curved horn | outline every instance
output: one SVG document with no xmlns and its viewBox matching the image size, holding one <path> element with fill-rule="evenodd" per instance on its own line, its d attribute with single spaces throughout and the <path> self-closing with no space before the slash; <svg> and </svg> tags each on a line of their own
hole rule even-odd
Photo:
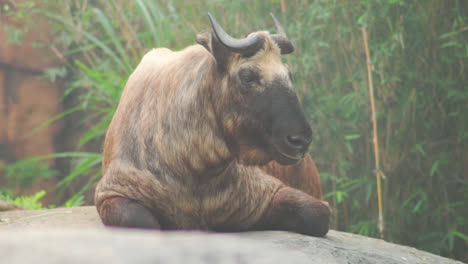
<svg viewBox="0 0 468 264">
<path fill-rule="evenodd" d="M 221 27 L 213 16 L 209 12 L 208 15 L 213 29 L 216 36 L 221 43 L 232 52 L 244 54 L 254 54 L 263 47 L 264 41 L 263 37 L 258 34 L 253 34 L 243 39 L 236 39 L 227 34 Z"/>
<path fill-rule="evenodd" d="M 274 21 L 276 29 L 276 34 L 271 35 L 272 40 L 278 45 L 281 51 L 281 54 L 288 54 L 293 52 L 294 51 L 294 47 L 290 41 L 287 37 L 283 29 L 283 28 L 279 22 L 273 14 L 274 13 L 270 13 Z"/>
</svg>

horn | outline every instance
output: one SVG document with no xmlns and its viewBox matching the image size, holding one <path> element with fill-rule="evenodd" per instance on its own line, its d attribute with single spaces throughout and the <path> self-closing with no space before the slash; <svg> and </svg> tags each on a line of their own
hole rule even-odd
<svg viewBox="0 0 468 264">
<path fill-rule="evenodd" d="M 276 29 L 276 34 L 274 34 L 270 36 L 273 41 L 278 45 L 281 51 L 281 54 L 288 54 L 293 52 L 294 51 L 294 47 L 290 41 L 287 37 L 281 25 L 274 15 L 273 13 L 270 13 L 274 21 Z"/>
<path fill-rule="evenodd" d="M 227 34 L 221 27 L 213 16 L 209 12 L 208 14 L 212 27 L 217 38 L 223 45 L 231 51 L 237 53 L 248 55 L 254 54 L 263 47 L 264 39 L 261 35 L 257 34 L 253 34 L 243 39 L 236 39 Z"/>
</svg>

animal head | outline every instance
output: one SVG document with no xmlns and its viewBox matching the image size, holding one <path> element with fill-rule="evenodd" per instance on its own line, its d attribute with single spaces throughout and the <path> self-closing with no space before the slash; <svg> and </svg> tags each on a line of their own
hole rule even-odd
<svg viewBox="0 0 468 264">
<path fill-rule="evenodd" d="M 263 164 L 270 161 L 275 160 L 282 164 L 292 164 L 303 158 L 307 151 L 312 138 L 312 133 L 296 94 L 293 86 L 291 70 L 281 61 L 281 55 L 291 53 L 295 50 L 276 18 L 272 15 L 277 31 L 276 35 L 263 31 L 255 32 L 242 39 L 235 39 L 226 33 L 211 14 L 209 15 L 213 31 L 197 35 L 197 42 L 208 50 L 213 56 L 216 61 L 218 87 L 213 87 L 213 100 L 219 120 L 227 142 L 232 152 L 236 154 L 238 160 L 245 164 Z"/>
</svg>

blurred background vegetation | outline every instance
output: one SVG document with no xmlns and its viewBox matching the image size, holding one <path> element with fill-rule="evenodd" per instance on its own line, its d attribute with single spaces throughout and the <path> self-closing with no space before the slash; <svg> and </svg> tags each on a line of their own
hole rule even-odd
<svg viewBox="0 0 468 264">
<path fill-rule="evenodd" d="M 3 166 L 4 185 L 0 187 L 0 199 L 32 202 L 34 209 L 44 193 L 40 192 L 30 197 L 15 197 L 16 190 L 40 177 L 53 177 L 57 180 L 55 205 L 73 206 L 92 202 L 92 189 L 100 176 L 101 148 L 104 134 L 113 114 L 126 80 L 145 52 L 154 47 L 177 49 L 194 44 L 195 34 L 210 27 L 206 13 L 211 11 L 230 34 L 238 37 L 256 30 L 274 30 L 269 12 L 276 13 L 296 47 L 296 53 L 284 57 L 285 62 L 292 66 L 297 90 L 314 129 L 315 137 L 310 151 L 320 170 L 325 200 L 329 201 L 334 211 L 332 228 L 378 238 L 375 168 L 372 144 L 372 129 L 364 48 L 360 27 L 365 27 L 368 32 L 376 102 L 381 162 L 385 227 L 384 240 L 412 246 L 449 257 L 467 260 L 468 183 L 468 74 L 466 70 L 468 54 L 468 2 L 463 0 L 436 0 L 416 1 L 394 0 L 301 0 L 281 1 L 169 0 L 101 1 L 73 0 L 69 1 L 47 1 L 41 4 L 37 1 L 6 1 L 2 7 L 2 15 L 18 16 L 26 22 L 32 13 L 45 18 L 52 27 L 54 37 L 47 44 L 63 62 L 63 66 L 47 69 L 43 74 L 48 78 L 65 80 L 62 98 L 65 109 L 63 113 L 41 125 L 38 129 L 64 118 L 66 125 L 62 132 L 73 135 L 60 153 L 23 159 Z M 34 21 L 30 21 L 29 26 L 11 29 L 11 37 L 21 42 L 21 31 L 34 30 Z M 52 158 L 60 160 L 55 167 L 46 167 L 41 161 Z"/>
</svg>

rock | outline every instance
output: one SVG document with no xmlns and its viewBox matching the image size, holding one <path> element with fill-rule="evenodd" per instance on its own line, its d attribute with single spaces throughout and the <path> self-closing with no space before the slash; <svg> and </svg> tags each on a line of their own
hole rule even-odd
<svg viewBox="0 0 468 264">
<path fill-rule="evenodd" d="M 102 225 L 94 207 L 78 207 L 43 210 L 32 210 L 0 212 L 0 253 L 2 263 L 16 264 L 21 263 L 165 263 L 280 263 L 390 263 L 462 263 L 409 247 L 397 245 L 380 240 L 331 230 L 325 238 L 310 237 L 288 232 L 276 231 L 221 234 L 184 231 L 153 231 L 107 228 Z"/>
<path fill-rule="evenodd" d="M 19 210 L 23 209 L 23 208 L 13 203 L 0 200 L 0 212 L 2 211 Z"/>
<path fill-rule="evenodd" d="M 60 132 L 62 125 L 62 120 L 58 120 L 37 130 L 37 128 L 55 117 L 62 111 L 60 86 L 58 82 L 51 82 L 38 75 L 33 75 L 4 69 L 0 70 L 0 164 L 8 164 L 27 157 L 42 156 L 57 152 L 56 144 L 59 142 Z M 45 199 L 41 201 L 48 204 L 54 200 L 56 179 L 52 178 L 48 178 L 34 177 L 38 182 L 31 183 L 32 187 L 26 186 L 22 186 L 21 191 L 14 194 L 18 196 L 23 195 L 31 195 L 41 190 L 46 190 L 47 194 Z M 0 167 L 0 185 L 14 185 L 1 176 L 3 173 Z M 54 158 L 42 161 L 52 167 L 55 162 Z"/>
<path fill-rule="evenodd" d="M 23 210 L 0 212 L 0 230 L 2 231 L 6 229 L 23 229 L 27 228 L 36 229 L 40 229 L 49 227 L 58 228 L 74 227 L 85 228 L 104 228 L 94 206 L 89 206 L 85 207 L 64 208 L 35 210 Z"/>
<path fill-rule="evenodd" d="M 154 232 L 100 229 L 92 230 L 69 229 L 59 230 L 55 229 L 43 231 L 36 230 L 27 232 L 18 230 L 10 232 L 11 236 L 8 240 L 0 240 L 0 253 L 4 262 L 9 264 L 30 263 L 155 263 L 271 263 L 308 263 L 306 259 L 282 250 L 278 250 L 271 252 L 269 248 L 253 241 L 223 234 L 210 234 L 194 232 Z"/>
<path fill-rule="evenodd" d="M 60 119 L 40 129 L 36 128 L 57 116 L 62 112 L 62 83 L 58 81 L 54 82 L 45 79 L 42 73 L 49 68 L 62 66 L 64 62 L 57 57 L 59 47 L 54 47 L 58 42 L 50 41 L 55 37 L 53 29 L 39 13 L 34 11 L 46 4 L 39 0 L 29 1 L 21 0 L 19 1 L 0 1 L 0 66 L 0 165 L 9 164 L 27 157 L 46 155 L 60 151 L 56 148 L 61 142 L 61 131 L 62 120 Z M 42 203 L 51 203 L 55 198 L 54 191 L 56 179 L 42 179 L 31 188 L 24 187 L 14 195 L 31 195 L 40 190 L 47 190 L 47 196 L 42 199 Z M 0 185 L 7 185 L 11 188 L 15 188 L 18 183 L 7 181 L 3 176 L 0 167 Z M 54 165 L 55 159 L 47 159 L 48 165 Z M 22 36 L 12 42 L 11 37 Z"/>
<path fill-rule="evenodd" d="M 36 131 L 32 131 L 45 122 L 51 119 L 57 115 L 63 110 L 60 101 L 60 88 L 58 83 L 53 83 L 39 76 L 30 75 L 19 73 L 9 74 L 8 81 L 3 82 L 3 92 L 10 97 L 5 99 L 8 103 L 8 109 L 3 112 L 5 123 L 0 127 L 6 131 L 5 135 L 5 139 L 15 146 L 11 154 L 16 158 L 32 156 L 38 156 L 50 154 L 55 152 L 54 140 L 58 135 L 60 127 L 60 122 L 56 122 Z"/>
<path fill-rule="evenodd" d="M 48 68 L 62 64 L 59 60 L 57 56 L 52 50 L 50 45 L 51 41 L 54 37 L 52 27 L 47 23 L 45 19 L 37 15 L 21 19 L 17 19 L 13 13 L 12 15 L 8 15 L 0 16 L 0 65 L 6 65 L 32 72 L 42 71 Z M 12 31 L 20 32 L 19 43 L 10 41 L 9 36 L 15 35 Z M 41 5 L 40 1 L 35 0 L 37 6 Z"/>
</svg>

